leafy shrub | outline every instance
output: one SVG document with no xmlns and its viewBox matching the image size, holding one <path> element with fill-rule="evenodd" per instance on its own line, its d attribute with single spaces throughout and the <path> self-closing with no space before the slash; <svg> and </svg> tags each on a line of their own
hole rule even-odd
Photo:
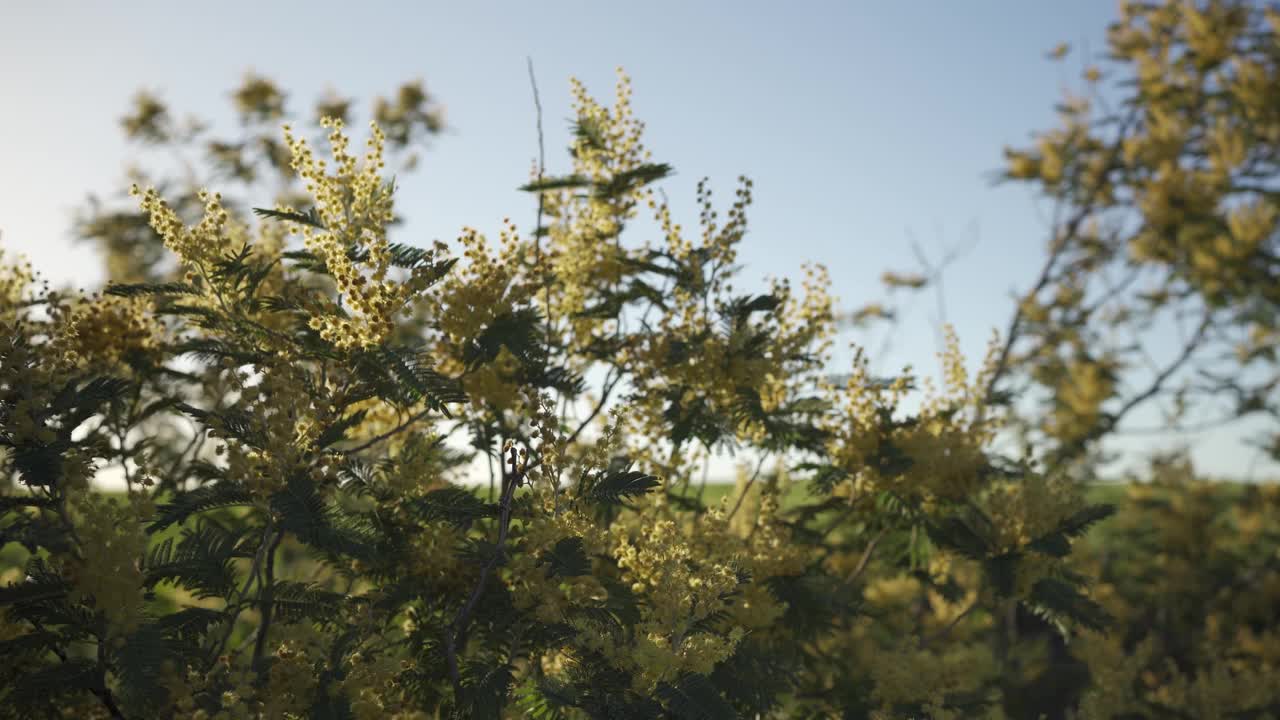
<svg viewBox="0 0 1280 720">
<path fill-rule="evenodd" d="M 1280 713 L 1280 680 L 1274 640 L 1280 630 L 1280 487 L 1273 484 L 1234 486 L 1198 478 L 1185 459 L 1175 456 L 1154 462 L 1149 483 L 1131 484 L 1116 516 L 1085 547 L 1080 566 L 1098 577 L 1094 597 L 1116 618 L 1116 633 L 1086 634 L 1071 652 L 1088 665 L 1097 681 L 1084 697 L 1082 711 L 1107 706 L 1113 715 L 1127 713 L 1150 717 L 1263 717 Z"/>
<path fill-rule="evenodd" d="M 91 297 L 40 289 L 24 267 L 7 268 L 0 381 L 0 435 L 12 491 L 4 496 L 0 542 L 25 548 L 25 566 L 1 589 L 0 662 L 5 712 L 22 717 L 740 717 L 1002 717 L 1008 672 L 1018 655 L 1003 620 L 1022 608 L 1067 634 L 1107 622 L 1068 563 L 1073 541 L 1111 509 L 1085 503 L 1079 486 L 987 452 L 1001 419 L 980 402 L 996 355 L 970 380 L 952 339 L 942 388 L 905 413 L 913 377 L 872 378 L 862 357 L 839 385 L 824 375 L 834 316 L 822 267 L 812 267 L 799 294 L 783 279 L 764 295 L 733 294 L 737 245 L 744 236 L 752 183 L 744 178 L 722 222 L 703 183 L 699 232 L 685 232 L 653 187 L 671 168 L 648 160 L 624 76 L 610 109 L 578 87 L 572 174 L 533 180 L 543 222 L 527 238 L 508 222 L 494 245 L 470 228 L 457 240 L 462 253 L 391 243 L 394 188 L 383 176 L 384 133 L 374 123 L 364 158 L 353 157 L 342 121 L 326 119 L 332 155 L 324 159 L 287 126 L 284 141 L 311 201 L 259 209 L 256 224 L 204 191 L 199 218 L 184 219 L 155 189 L 134 189 L 154 231 L 179 263 L 172 277 L 113 284 Z M 703 460 L 716 448 L 745 450 L 759 459 L 732 498 L 709 508 L 690 490 Z M 92 491 L 90 481 L 107 462 L 122 467 L 130 490 L 121 498 Z M 622 230 L 647 208 L 660 230 L 660 241 L 622 244 Z M 492 494 L 462 488 L 473 457 L 491 472 Z M 778 500 L 796 481 L 807 489 L 784 509 Z M 472 454 L 448 440 L 465 433 Z"/>
<path fill-rule="evenodd" d="M 972 378 L 949 335 L 940 391 L 909 374 L 874 378 L 860 353 L 844 375 L 827 374 L 837 316 L 822 266 L 809 266 L 798 290 L 779 278 L 762 295 L 734 292 L 753 185 L 744 177 L 725 208 L 699 183 L 697 230 L 687 232 L 656 185 L 673 171 L 648 155 L 624 75 L 609 107 L 576 84 L 570 172 L 529 178 L 538 220 L 527 234 L 506 220 L 495 243 L 467 227 L 454 246 L 392 243 L 395 189 L 386 168 L 443 125 L 420 82 L 378 102 L 363 157 L 349 150 L 349 101 L 329 97 L 317 106 L 330 149 L 324 159 L 286 119 L 284 92 L 252 75 L 233 97 L 248 137 L 203 143 L 224 192 L 134 187 L 138 210 L 89 213 L 79 230 L 104 248 L 111 284 L 96 295 L 49 290 L 25 264 L 7 262 L 0 276 L 0 717 L 409 718 L 1260 718 L 1280 716 L 1276 655 L 1279 536 L 1276 489 L 1205 483 L 1180 461 L 1157 463 L 1150 483 L 1129 486 L 1117 517 L 1079 541 L 1116 508 L 1085 496 L 1102 441 L 1140 406 L 1167 399 L 1169 423 L 1181 424 L 1198 397 L 1236 399 L 1225 419 L 1276 411 L 1275 171 L 1277 12 L 1236 1 L 1204 3 L 1125 3 L 1108 39 L 1111 61 L 1135 70 L 1118 109 L 1078 97 L 1062 105 L 1062 127 L 1008 153 L 1007 178 L 1032 183 L 1060 208 L 1040 277 L 1019 300 L 1007 332 Z M 142 94 L 123 126 L 132 140 L 173 148 L 195 146 L 203 129 L 178 127 L 158 100 Z M 1154 363 L 1138 338 L 1160 319 L 1199 319 L 1178 353 Z M 743 452 L 734 493 L 712 503 L 697 482 L 713 452 Z M 251 214 L 227 188 L 275 176 L 279 193 Z M 1015 459 L 991 450 L 998 432 L 1012 430 L 1039 452 Z M 884 275 L 891 288 L 928 288 L 939 269 Z M 125 494 L 99 493 L 91 482 L 110 466 L 124 475 Z M 875 304 L 854 318 L 890 316 Z M 1142 222 L 1111 224 L 1128 210 Z"/>
</svg>

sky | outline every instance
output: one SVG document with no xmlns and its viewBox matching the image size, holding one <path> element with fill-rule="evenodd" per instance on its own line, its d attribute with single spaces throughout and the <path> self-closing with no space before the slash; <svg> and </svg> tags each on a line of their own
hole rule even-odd
<svg viewBox="0 0 1280 720">
<path fill-rule="evenodd" d="M 935 259 L 956 244 L 970 247 L 945 274 L 947 313 L 968 358 L 980 360 L 993 329 L 1007 325 L 1013 291 L 1026 287 L 1043 257 L 1049 208 L 1024 186 L 991 184 L 1006 145 L 1023 145 L 1055 124 L 1054 104 L 1077 82 L 1088 55 L 1104 48 L 1105 28 L 1117 15 L 1116 0 L 923 2 L 582 1 L 508 2 L 136 2 L 120 3 L 2 0 L 0 18 L 0 248 L 26 255 L 49 279 L 93 288 L 103 277 L 93 248 L 71 242 L 72 213 L 91 194 L 120 201 L 127 165 L 156 159 L 122 139 L 118 122 L 141 87 L 157 93 L 180 116 L 192 114 L 231 129 L 229 93 L 250 70 L 278 82 L 301 114 L 329 87 L 357 99 L 356 108 L 416 77 L 445 108 L 448 131 L 432 140 L 417 173 L 401 179 L 397 205 L 409 218 L 396 240 L 416 244 L 455 237 L 465 224 L 496 234 L 502 218 L 532 216 L 531 196 L 517 191 L 537 154 L 536 122 L 525 58 L 533 60 L 543 108 L 549 171 L 568 170 L 569 77 L 577 77 L 601 100 L 612 101 L 615 67 L 622 66 L 634 80 L 633 105 L 656 161 L 671 163 L 678 174 L 663 184 L 679 222 L 696 223 L 695 183 L 706 176 L 723 200 L 743 173 L 755 181 L 749 233 L 739 251 L 745 279 L 763 289 L 764 275 L 799 277 L 804 260 L 826 264 L 844 308 L 883 298 L 878 278 L 885 269 L 914 270 L 913 238 Z M 924 373 L 937 374 L 934 299 L 919 295 L 877 361 L 886 372 L 909 362 Z M 1243 425 L 1191 438 L 1197 468 L 1237 478 L 1257 471 L 1256 453 L 1239 445 Z M 1133 458 L 1174 439 L 1148 436 L 1116 445 Z M 1049 62 L 1045 54 L 1060 42 L 1072 43 L 1076 54 L 1063 63 Z M 880 338 L 863 338 L 876 351 Z"/>
</svg>

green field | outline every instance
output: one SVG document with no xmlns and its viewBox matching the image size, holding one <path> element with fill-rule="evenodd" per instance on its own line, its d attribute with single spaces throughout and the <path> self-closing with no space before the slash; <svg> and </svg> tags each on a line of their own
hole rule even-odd
<svg viewBox="0 0 1280 720">
<path fill-rule="evenodd" d="M 713 507 L 732 494 L 735 486 L 729 483 L 709 483 L 703 486 L 692 486 L 687 489 L 686 496 L 699 498 L 704 505 Z M 1090 486 L 1087 493 L 1090 503 L 1107 503 L 1120 504 L 1124 499 L 1126 485 L 1122 483 L 1099 483 Z M 22 566 L 26 561 L 28 554 L 24 548 L 14 542 L 0 548 L 0 577 L 11 575 L 8 571 Z M 783 500 L 783 508 L 792 507 L 803 502 L 807 489 L 803 483 L 795 483 L 789 489 Z M 183 526 L 174 525 L 156 534 L 152 539 L 153 545 L 180 534 Z M 483 486 L 475 486 L 475 491 L 482 496 L 487 495 L 488 489 Z M 232 509 L 219 512 L 237 512 Z"/>
</svg>

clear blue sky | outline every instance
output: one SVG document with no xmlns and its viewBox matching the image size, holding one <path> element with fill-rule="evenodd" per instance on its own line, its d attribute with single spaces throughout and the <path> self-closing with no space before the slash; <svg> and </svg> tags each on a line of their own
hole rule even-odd
<svg viewBox="0 0 1280 720">
<path fill-rule="evenodd" d="M 91 248 L 70 243 L 70 213 L 89 192 L 111 198 L 124 189 L 124 167 L 140 155 L 119 136 L 118 121 L 138 87 L 154 90 L 180 114 L 193 113 L 230 128 L 228 93 L 250 68 L 280 83 L 301 113 L 327 86 L 358 99 L 357 107 L 417 76 L 446 107 L 449 133 L 434 140 L 417 174 L 403 180 L 398 205 L 409 218 L 399 241 L 451 240 L 464 224 L 495 232 L 502 217 L 530 214 L 529 197 L 513 189 L 525 181 L 537 147 L 525 58 L 534 59 L 542 97 L 551 171 L 567 168 L 568 77 L 577 76 L 601 99 L 611 99 L 615 65 L 632 74 L 636 114 L 648 124 L 648 146 L 679 173 L 665 188 L 686 225 L 697 221 L 692 187 L 704 175 L 727 198 L 739 173 L 754 178 L 756 202 L 741 256 L 748 280 L 758 282 L 765 273 L 797 277 L 805 259 L 826 263 L 846 308 L 879 298 L 882 270 L 915 268 L 908 242 L 914 236 L 930 251 L 977 237 L 977 245 L 947 273 L 948 313 L 970 358 L 980 358 L 992 329 L 1007 323 L 1011 290 L 1025 286 L 1043 254 L 1046 212 L 1024 187 L 990 185 L 986 174 L 1000 166 L 1004 144 L 1022 144 L 1054 123 L 1053 106 L 1066 86 L 1078 86 L 1082 50 L 1099 51 L 1117 6 L 1114 0 L 925 2 L 419 2 L 77 2 L 10 0 L 0 7 L 0 244 L 28 256 L 52 279 L 92 286 L 102 278 Z M 936 369 L 931 297 L 919 297 L 884 360 L 884 371 L 908 362 L 929 373 Z M 1210 472 L 1244 475 L 1254 455 L 1237 445 L 1238 428 L 1202 437 L 1194 452 L 1199 465 Z M 1045 61 L 1045 52 L 1064 40 L 1076 49 L 1065 64 Z"/>
</svg>

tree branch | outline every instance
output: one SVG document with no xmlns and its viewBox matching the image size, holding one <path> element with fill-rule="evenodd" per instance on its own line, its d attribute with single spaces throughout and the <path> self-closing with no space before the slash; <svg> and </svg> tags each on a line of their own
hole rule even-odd
<svg viewBox="0 0 1280 720">
<path fill-rule="evenodd" d="M 475 609 L 480 599 L 489 576 L 503 556 L 510 526 L 513 497 L 516 489 L 522 484 L 526 470 L 519 465 L 515 448 L 511 447 L 508 461 L 511 467 L 510 474 L 504 471 L 502 495 L 499 503 L 500 513 L 497 542 L 493 554 L 482 567 L 479 577 L 466 602 L 459 611 L 446 634 L 446 658 L 451 679 L 456 695 L 462 694 L 458 654 L 465 649 L 467 630 Z"/>
<path fill-rule="evenodd" d="M 257 668 L 261 674 L 261 663 L 264 652 L 273 613 L 274 591 L 274 561 L 276 552 L 285 534 L 283 530 L 279 530 L 275 534 L 266 555 L 263 571 L 263 576 L 259 584 L 259 606 L 262 619 L 259 627 L 252 658 L 252 666 Z"/>
</svg>

